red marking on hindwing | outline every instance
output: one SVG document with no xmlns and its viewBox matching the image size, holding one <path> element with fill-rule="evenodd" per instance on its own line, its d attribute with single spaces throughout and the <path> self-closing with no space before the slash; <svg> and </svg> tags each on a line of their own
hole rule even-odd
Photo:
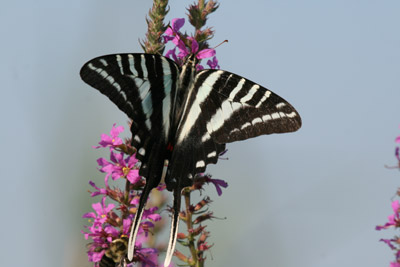
<svg viewBox="0 0 400 267">
<path fill-rule="evenodd" d="M 172 152 L 173 150 L 173 145 L 172 147 L 171 143 L 168 143 L 166 150 L 167 148 L 167 150 Z"/>
</svg>

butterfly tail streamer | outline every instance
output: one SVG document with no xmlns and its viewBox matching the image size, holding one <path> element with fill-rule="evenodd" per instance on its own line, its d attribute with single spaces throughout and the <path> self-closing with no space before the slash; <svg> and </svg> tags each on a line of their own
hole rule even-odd
<svg viewBox="0 0 400 267">
<path fill-rule="evenodd" d="M 166 257 L 164 263 L 164 267 L 168 267 L 170 264 L 173 255 L 175 250 L 175 246 L 177 241 L 178 228 L 179 224 L 179 217 L 181 201 L 181 188 L 177 187 L 174 191 L 174 198 L 173 213 L 171 225 L 170 237 L 167 250 Z"/>
<path fill-rule="evenodd" d="M 134 253 L 135 246 L 135 242 L 139 228 L 145 205 L 148 197 L 152 188 L 148 188 L 150 187 L 146 185 L 142 193 L 139 201 L 139 205 L 132 224 L 129 238 L 128 247 L 128 261 L 132 261 Z"/>
</svg>

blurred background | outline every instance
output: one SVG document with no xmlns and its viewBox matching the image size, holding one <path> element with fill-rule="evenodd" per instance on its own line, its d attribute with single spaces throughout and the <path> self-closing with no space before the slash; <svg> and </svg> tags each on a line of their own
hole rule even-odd
<svg viewBox="0 0 400 267">
<path fill-rule="evenodd" d="M 384 223 L 392 212 L 390 202 L 400 184 L 399 171 L 386 169 L 384 165 L 395 165 L 394 138 L 400 134 L 400 64 L 400 1 L 339 0 L 335 1 L 220 1 L 220 9 L 210 17 L 208 24 L 216 30 L 211 47 L 228 38 L 229 42 L 216 49 L 221 68 L 240 74 L 269 88 L 291 102 L 302 116 L 303 126 L 297 133 L 266 136 L 228 145 L 228 159 L 208 168 L 213 177 L 229 181 L 229 187 L 219 198 L 211 185 L 206 192 L 214 201 L 211 208 L 216 216 L 226 220 L 214 220 L 208 225 L 213 245 L 206 266 L 301 266 L 314 267 L 387 266 L 394 258 L 392 251 L 378 239 L 394 237 L 395 231 L 375 232 L 375 225 Z M 86 255 L 86 242 L 80 232 L 86 222 L 81 215 L 91 210 L 88 179 L 101 184 L 104 176 L 97 171 L 96 159 L 106 153 L 91 148 L 99 141 L 100 133 L 108 133 L 113 123 L 127 126 L 127 117 L 105 97 L 81 81 L 79 75 L 80 67 L 91 58 L 105 54 L 123 52 L 142 52 L 138 40 L 144 38 L 147 27 L 145 17 L 152 5 L 151 1 L 125 0 L 117 1 L 91 0 L 51 1 L 6 1 L 0 10 L 1 57 L 0 66 L 1 93 L 0 104 L 2 153 L 0 159 L 2 190 L 0 195 L 2 207 L 0 251 L 2 266 L 75 266 L 90 267 Z M 185 7 L 193 1 L 171 1 L 168 19 L 185 16 Z M 184 29 L 192 31 L 187 22 Z"/>
</svg>

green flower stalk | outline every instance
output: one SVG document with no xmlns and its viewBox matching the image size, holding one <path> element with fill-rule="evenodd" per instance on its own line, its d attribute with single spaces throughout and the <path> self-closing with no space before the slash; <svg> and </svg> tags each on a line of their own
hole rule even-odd
<svg viewBox="0 0 400 267">
<path fill-rule="evenodd" d="M 154 0 L 152 9 L 149 12 L 149 18 L 145 18 L 148 25 L 148 30 L 146 34 L 146 38 L 141 43 L 142 48 L 146 53 L 155 54 L 163 54 L 165 48 L 163 43 L 161 37 L 167 28 L 163 21 L 165 17 L 169 11 L 168 4 L 168 0 Z"/>
</svg>

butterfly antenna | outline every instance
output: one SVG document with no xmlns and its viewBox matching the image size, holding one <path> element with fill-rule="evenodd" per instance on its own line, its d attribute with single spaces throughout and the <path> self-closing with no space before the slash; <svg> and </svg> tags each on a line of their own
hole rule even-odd
<svg viewBox="0 0 400 267">
<path fill-rule="evenodd" d="M 166 256 L 164 263 L 164 267 L 168 267 L 170 263 L 175 250 L 175 247 L 177 239 L 179 221 L 179 217 L 181 201 L 181 188 L 177 187 L 174 191 L 174 198 L 173 213 L 171 225 L 170 237 L 167 251 Z"/>
<path fill-rule="evenodd" d="M 145 205 L 151 189 L 146 182 L 145 188 L 144 188 L 139 201 L 139 205 L 132 224 L 129 238 L 128 247 L 128 257 L 129 261 L 132 261 L 134 253 L 135 246 L 135 242 L 136 238 L 139 228 Z"/>
<path fill-rule="evenodd" d="M 212 48 L 215 49 L 221 45 L 225 43 L 228 43 L 228 40 L 227 39 L 223 41 L 214 47 Z"/>
</svg>

